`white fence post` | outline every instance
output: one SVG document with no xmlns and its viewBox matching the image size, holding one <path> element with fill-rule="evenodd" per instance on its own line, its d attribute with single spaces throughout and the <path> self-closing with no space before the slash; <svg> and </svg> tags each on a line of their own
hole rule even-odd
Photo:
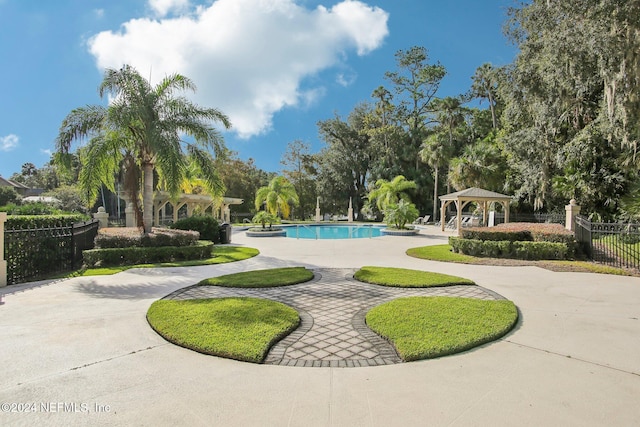
<svg viewBox="0 0 640 427">
<path fill-rule="evenodd" d="M 4 224 L 7 219 L 7 213 L 1 211 L 0 216 L 0 287 L 3 287 L 7 285 L 7 263 L 4 258 Z"/>
</svg>

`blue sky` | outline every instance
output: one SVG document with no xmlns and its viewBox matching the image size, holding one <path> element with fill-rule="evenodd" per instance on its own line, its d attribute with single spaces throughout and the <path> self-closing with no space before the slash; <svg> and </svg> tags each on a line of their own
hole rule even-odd
<svg viewBox="0 0 640 427">
<path fill-rule="evenodd" d="M 338 114 L 345 118 L 359 102 L 370 101 L 373 90 L 386 82 L 384 72 L 396 70 L 394 52 L 414 46 L 426 46 L 432 62 L 440 61 L 448 70 L 438 96 L 456 95 L 468 90 L 474 70 L 486 61 L 499 66 L 511 62 L 517 50 L 501 34 L 507 7 L 514 5 L 514 0 L 377 0 L 362 1 L 262 0 L 220 0 L 214 1 L 176 0 L 0 0 L 0 162 L 0 175 L 7 178 L 28 161 L 40 167 L 49 161 L 61 120 L 75 107 L 108 102 L 99 98 L 97 91 L 105 67 L 117 68 L 127 62 L 156 83 L 164 75 L 177 72 L 191 78 L 199 89 L 192 99 L 204 106 L 219 108 L 231 117 L 233 130 L 225 133 L 226 145 L 245 159 L 253 157 L 259 167 L 269 171 L 280 171 L 280 161 L 288 143 L 297 139 L 308 142 L 314 151 L 321 149 L 316 123 Z"/>
</svg>

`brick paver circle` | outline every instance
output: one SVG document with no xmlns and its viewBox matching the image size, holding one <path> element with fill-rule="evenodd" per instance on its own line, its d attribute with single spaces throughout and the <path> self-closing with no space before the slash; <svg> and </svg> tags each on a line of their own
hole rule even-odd
<svg viewBox="0 0 640 427">
<path fill-rule="evenodd" d="M 274 300 L 288 305 L 299 311 L 301 323 L 297 329 L 273 346 L 265 360 L 265 364 L 312 367 L 349 367 L 372 366 L 401 363 L 402 361 L 391 344 L 368 328 L 365 322 L 365 314 L 371 308 L 384 302 L 401 297 L 414 296 L 450 296 L 474 298 L 489 300 L 504 299 L 500 295 L 476 285 L 465 285 L 425 288 L 401 288 L 381 286 L 364 283 L 353 279 L 356 269 L 316 269 L 314 279 L 301 284 L 269 288 L 235 288 L 197 285 L 177 290 L 164 299 L 182 300 L 203 298 L 254 297 Z"/>
</svg>

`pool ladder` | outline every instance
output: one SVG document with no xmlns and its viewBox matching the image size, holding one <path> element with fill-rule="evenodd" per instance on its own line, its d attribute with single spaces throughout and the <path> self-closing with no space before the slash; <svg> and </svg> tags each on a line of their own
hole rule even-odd
<svg viewBox="0 0 640 427">
<path fill-rule="evenodd" d="M 303 224 L 303 225 L 298 224 L 297 226 L 296 224 L 296 239 L 299 239 L 299 227 L 301 226 L 308 229 L 313 233 L 315 231 L 308 226 Z M 318 240 L 318 231 L 319 231 L 316 227 L 315 232 L 315 239 Z"/>
</svg>

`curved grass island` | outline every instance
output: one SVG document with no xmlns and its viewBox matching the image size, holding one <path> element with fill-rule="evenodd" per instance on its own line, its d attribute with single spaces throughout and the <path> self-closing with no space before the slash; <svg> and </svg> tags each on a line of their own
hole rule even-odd
<svg viewBox="0 0 640 427">
<path fill-rule="evenodd" d="M 508 333 L 516 324 L 518 317 L 516 306 L 509 300 L 482 300 L 470 298 L 435 296 L 433 297 L 409 297 L 396 299 L 372 308 L 366 315 L 366 323 L 375 332 L 391 342 L 403 361 L 412 361 L 439 357 L 462 352 L 498 339 Z"/>
<path fill-rule="evenodd" d="M 152 304 L 147 313 L 147 319 L 152 328 L 169 342 L 202 353 L 242 361 L 293 366 L 373 366 L 438 357 L 467 350 L 497 339 L 511 331 L 519 316 L 514 304 L 464 278 L 425 271 L 380 267 L 363 267 L 350 278 L 341 270 L 323 269 L 315 272 L 302 267 L 286 267 L 242 272 L 205 279 L 195 285 L 179 290 Z M 311 283 L 299 287 L 294 286 L 305 282 Z"/>
<path fill-rule="evenodd" d="M 265 299 L 242 297 L 181 300 L 160 300 L 153 303 L 147 313 L 147 319 L 152 328 L 169 342 L 201 353 L 261 364 L 273 344 L 296 329 L 300 321 L 298 312 L 285 304 Z"/>
</svg>

